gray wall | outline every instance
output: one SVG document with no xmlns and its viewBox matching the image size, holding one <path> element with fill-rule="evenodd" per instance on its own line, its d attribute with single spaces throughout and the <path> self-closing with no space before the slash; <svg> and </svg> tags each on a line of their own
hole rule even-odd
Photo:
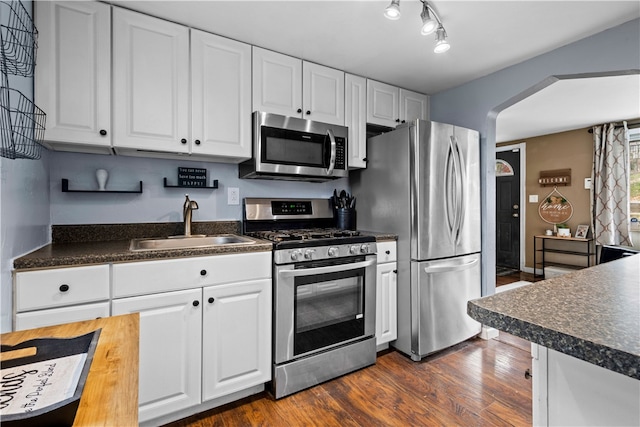
<svg viewBox="0 0 640 427">
<path fill-rule="evenodd" d="M 483 192 L 482 207 L 483 219 L 483 295 L 493 294 L 495 290 L 495 177 L 494 173 L 495 151 L 495 118 L 500 111 L 517 102 L 530 89 L 552 76 L 601 72 L 612 72 L 640 68 L 640 20 L 636 19 L 611 29 L 562 47 L 550 52 L 452 89 L 432 95 L 430 102 L 432 120 L 446 122 L 478 130 L 481 134 L 481 176 Z"/>
</svg>

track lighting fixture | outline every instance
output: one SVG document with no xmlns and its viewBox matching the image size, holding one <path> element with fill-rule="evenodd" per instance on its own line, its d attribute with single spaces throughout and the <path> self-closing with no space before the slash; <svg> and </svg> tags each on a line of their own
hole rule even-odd
<svg viewBox="0 0 640 427">
<path fill-rule="evenodd" d="M 428 35 L 436 32 L 436 45 L 434 49 L 434 53 L 442 53 L 447 51 L 450 49 L 450 45 L 446 39 L 447 35 L 441 20 L 431 5 L 425 0 L 420 0 L 422 3 L 422 10 L 420 16 L 422 21 L 421 34 L 424 35 Z M 385 10 L 384 14 L 388 19 L 395 20 L 400 18 L 399 0 L 392 0 L 390 5 Z"/>
<path fill-rule="evenodd" d="M 389 19 L 391 20 L 395 20 L 399 19 L 401 15 L 399 7 L 399 1 L 401 0 L 392 0 L 390 5 L 385 9 L 384 16 Z"/>
</svg>

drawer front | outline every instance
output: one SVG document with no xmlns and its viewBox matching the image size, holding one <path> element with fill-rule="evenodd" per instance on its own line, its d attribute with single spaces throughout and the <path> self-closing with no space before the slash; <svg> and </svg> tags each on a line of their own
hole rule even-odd
<svg viewBox="0 0 640 427">
<path fill-rule="evenodd" d="M 194 288 L 241 281 L 271 278 L 271 252 L 257 252 L 251 253 L 226 255 L 128 263 L 118 264 L 113 264 L 113 286 L 114 298 L 140 295 Z"/>
<path fill-rule="evenodd" d="M 16 314 L 15 327 L 15 331 L 55 325 L 72 322 L 96 319 L 110 316 L 110 302 L 102 302 L 98 303 L 86 304 L 75 306 L 33 311 Z"/>
<path fill-rule="evenodd" d="M 16 311 L 20 312 L 29 310 L 58 307 L 96 301 L 108 300 L 110 296 L 109 287 L 109 264 L 101 265 L 21 272 L 16 272 L 15 277 Z"/>
<path fill-rule="evenodd" d="M 397 260 L 397 245 L 395 241 L 391 241 L 387 242 L 377 242 L 377 264 L 388 262 L 392 262 Z"/>
</svg>

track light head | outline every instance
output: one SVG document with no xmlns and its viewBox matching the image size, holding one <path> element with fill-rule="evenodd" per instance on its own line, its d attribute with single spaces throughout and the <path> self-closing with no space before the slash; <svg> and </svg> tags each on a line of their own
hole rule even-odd
<svg viewBox="0 0 640 427">
<path fill-rule="evenodd" d="M 423 2 L 423 7 L 421 15 L 422 20 L 423 24 L 421 30 L 421 35 L 428 35 L 433 33 L 437 28 L 438 24 L 436 20 L 432 18 L 428 7 L 426 2 Z"/>
<path fill-rule="evenodd" d="M 392 0 L 390 5 L 385 9 L 384 16 L 387 18 L 391 20 L 396 20 L 400 18 L 401 14 L 399 6 L 399 1 L 401 0 Z"/>
<path fill-rule="evenodd" d="M 443 26 L 442 27 L 441 23 L 436 31 L 436 44 L 434 48 L 434 53 L 442 53 L 447 51 L 450 49 L 450 45 L 446 39 L 446 32 Z"/>
</svg>

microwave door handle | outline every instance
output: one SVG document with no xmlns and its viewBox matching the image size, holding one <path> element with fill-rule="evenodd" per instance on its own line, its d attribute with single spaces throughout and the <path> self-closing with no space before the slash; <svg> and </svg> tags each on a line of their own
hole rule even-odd
<svg viewBox="0 0 640 427">
<path fill-rule="evenodd" d="M 306 276 L 338 272 L 346 271 L 369 267 L 376 263 L 376 259 L 372 259 L 367 261 L 359 262 L 348 264 L 342 264 L 335 266 L 318 267 L 314 268 L 304 269 L 297 269 L 281 270 L 277 273 L 285 276 Z"/>
<path fill-rule="evenodd" d="M 335 166 L 336 152 L 336 143 L 334 134 L 332 130 L 331 129 L 327 129 L 327 133 L 329 137 L 330 141 L 331 153 L 329 165 L 329 167 L 327 170 L 327 175 L 331 175 L 333 172 Z"/>
</svg>

